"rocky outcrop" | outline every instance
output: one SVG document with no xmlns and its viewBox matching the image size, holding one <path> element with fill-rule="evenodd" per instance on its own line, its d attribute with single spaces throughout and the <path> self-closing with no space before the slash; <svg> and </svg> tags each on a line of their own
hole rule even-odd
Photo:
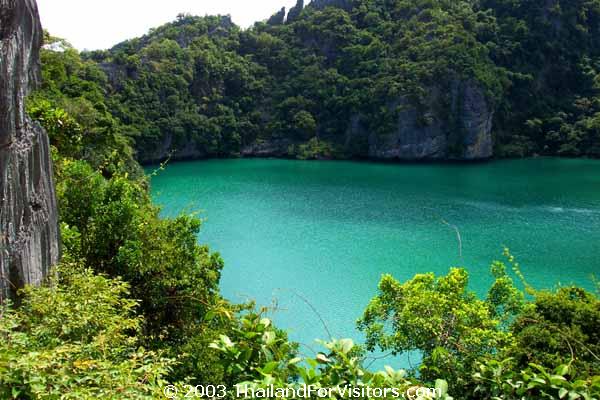
<svg viewBox="0 0 600 400">
<path fill-rule="evenodd" d="M 17 289 L 29 284 L 38 285 L 49 272 L 50 267 L 59 261 L 59 236 L 56 199 L 53 183 L 48 138 L 44 130 L 25 115 L 24 102 L 28 91 L 37 84 L 39 75 L 39 52 L 42 42 L 42 32 L 35 0 L 0 0 L 0 185 L 0 298 L 14 297 Z"/>
<path fill-rule="evenodd" d="M 351 119 L 346 136 L 346 147 L 352 147 L 351 143 L 364 143 L 368 148 L 368 157 L 378 159 L 419 160 L 444 160 L 448 159 L 465 160 L 487 159 L 493 156 L 492 125 L 493 112 L 481 88 L 472 81 L 461 82 L 457 81 L 452 84 L 449 95 L 450 109 L 444 109 L 444 95 L 439 88 L 431 88 L 420 111 L 408 98 L 401 98 L 389 107 L 399 110 L 395 128 L 387 134 L 378 134 L 368 131 L 362 115 L 354 115 Z"/>
<path fill-rule="evenodd" d="M 493 147 L 492 126 L 494 113 L 481 88 L 471 82 L 467 82 L 466 84 L 456 90 L 461 91 L 460 100 L 458 107 L 459 127 L 463 134 L 461 143 L 462 151 L 460 157 L 467 160 L 492 158 L 493 154 Z"/>
<path fill-rule="evenodd" d="M 170 134 L 166 134 L 161 144 L 153 149 L 153 151 L 138 152 L 137 157 L 138 161 L 142 164 L 149 164 L 161 162 L 167 159 L 175 161 L 179 160 L 200 159 L 210 156 L 203 150 L 191 139 L 185 140 L 181 143 L 174 143 L 173 136 Z"/>
<path fill-rule="evenodd" d="M 267 24 L 273 26 L 282 25 L 285 21 L 286 12 L 286 8 L 282 7 L 280 11 L 273 15 L 267 20 Z"/>
<path fill-rule="evenodd" d="M 301 13 L 304 8 L 304 0 L 297 0 L 297 2 L 295 6 L 290 9 L 287 16 L 287 22 L 290 23 L 298 19 Z"/>
<path fill-rule="evenodd" d="M 292 141 L 285 139 L 275 139 L 277 140 L 262 141 L 258 141 L 250 145 L 243 147 L 241 152 L 241 156 L 246 157 L 269 157 L 284 158 L 288 156 L 290 146 L 295 145 Z"/>
</svg>

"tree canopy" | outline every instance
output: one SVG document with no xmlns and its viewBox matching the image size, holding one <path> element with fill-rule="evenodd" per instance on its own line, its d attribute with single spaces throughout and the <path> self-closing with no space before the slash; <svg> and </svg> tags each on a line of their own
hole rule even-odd
<svg viewBox="0 0 600 400">
<path fill-rule="evenodd" d="M 141 161 L 158 160 L 173 152 L 176 157 L 234 156 L 249 152 L 255 145 L 274 144 L 283 156 L 302 157 L 319 155 L 300 150 L 312 140 L 323 144 L 333 157 L 360 157 L 368 155 L 367 139 L 347 134 L 358 119 L 363 131 L 383 137 L 397 129 L 399 115 L 407 104 L 416 110 L 418 123 L 427 126 L 435 113 L 451 141 L 457 141 L 462 136 L 451 96 L 458 82 L 467 81 L 481 89 L 492 111 L 496 156 L 523 156 L 535 154 L 596 157 L 600 154 L 598 103 L 600 51 L 596 38 L 600 32 L 600 3 L 596 0 L 553 0 L 548 2 L 481 0 L 354 0 L 345 2 L 323 1 L 305 6 L 300 1 L 283 22 L 280 15 L 243 31 L 224 16 L 196 17 L 181 14 L 176 21 L 152 30 L 145 36 L 121 43 L 109 50 L 84 53 L 81 68 L 49 70 L 67 93 L 75 93 L 84 83 L 99 86 L 87 99 L 93 103 L 104 95 L 108 113 L 123 123 L 123 132 L 133 139 Z M 71 49 L 54 58 L 77 58 Z"/>
</svg>

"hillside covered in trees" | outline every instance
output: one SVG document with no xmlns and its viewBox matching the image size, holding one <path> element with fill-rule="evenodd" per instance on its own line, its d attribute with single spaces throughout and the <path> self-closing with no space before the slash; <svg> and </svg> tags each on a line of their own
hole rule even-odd
<svg viewBox="0 0 600 400">
<path fill-rule="evenodd" d="M 405 97 L 409 105 L 430 97 L 423 88 L 438 85 L 439 95 L 453 82 L 434 73 L 455 69 L 456 95 L 481 91 L 494 108 L 498 127 L 520 126 L 507 100 L 526 102 L 533 83 L 520 71 L 520 85 L 508 83 L 516 77 L 497 65 L 470 31 L 484 15 L 471 4 L 427 2 L 423 10 L 399 8 L 413 27 L 401 34 L 395 31 L 398 16 L 372 2 L 364 2 L 365 8 L 338 8 L 293 10 L 285 24 L 281 13 L 250 31 L 241 32 L 224 18 L 183 17 L 176 23 L 160 28 L 147 37 L 118 46 L 109 52 L 81 55 L 47 35 L 46 42 L 65 47 L 65 51 L 41 50 L 43 86 L 25 99 L 10 86 L 0 100 L 6 109 L 5 97 L 24 105 L 39 133 L 44 128 L 50 139 L 53 169 L 60 218 L 62 261 L 39 287 L 24 287 L 14 300 L 0 304 L 0 399 L 143 399 L 205 397 L 236 399 L 236 383 L 255 390 L 271 387 L 298 388 L 301 382 L 319 387 L 394 388 L 414 399 L 600 399 L 600 301 L 597 294 L 571 285 L 542 291 L 529 286 L 513 256 L 505 249 L 505 261 L 491 264 L 493 283 L 478 296 L 468 288 L 469 276 L 465 269 L 451 268 L 446 275 L 420 274 L 401 282 L 388 275 L 382 278 L 376 294 L 357 323 L 366 336 L 365 344 L 331 338 L 314 351 L 291 342 L 255 304 L 232 304 L 220 295 L 219 284 L 224 263 L 219 255 L 197 242 L 202 222 L 192 215 L 164 218 L 149 196 L 148 179 L 135 159 L 134 143 L 142 155 L 170 134 L 173 145 L 186 142 L 186 133 L 195 132 L 194 146 L 209 155 L 239 154 L 248 147 L 284 146 L 293 156 L 347 155 L 351 144 L 361 148 L 362 142 L 341 143 L 334 123 L 357 111 L 357 126 L 395 121 L 389 103 L 378 103 L 374 94 Z M 532 133 L 520 137 L 495 135 L 518 149 L 530 140 L 533 151 L 558 152 L 570 143 L 588 155 L 584 140 L 593 141 L 594 101 L 586 113 L 569 112 L 559 126 L 587 129 L 578 143 L 556 142 Z M 371 371 L 368 366 L 375 348 L 394 356 L 408 351 L 421 353 L 422 361 L 409 370 Z M 311 28 L 338 44 L 359 14 L 375 32 L 352 33 L 364 38 L 345 47 L 309 39 Z M 574 88 L 540 106 L 545 112 L 581 100 Z M 37 74 L 39 44 L 33 41 L 22 43 L 33 50 L 25 74 Z M 579 64 L 554 65 L 554 76 L 583 73 Z M 413 115 L 454 118 L 426 103 Z M 553 125 L 539 110 L 513 104 L 521 112 L 540 113 L 539 133 Z M 345 69 L 332 60 L 351 55 L 353 47 L 360 56 Z M 384 60 L 391 52 L 406 52 L 403 65 Z M 507 38 L 520 22 L 497 25 Z M 458 18 L 467 17 L 460 25 L 437 25 L 435 21 Z M 436 53 L 446 54 L 447 64 L 430 64 Z M 523 55 L 523 62 L 537 75 L 534 58 Z M 318 57 L 317 46 L 323 54 L 348 49 L 332 58 Z M 193 385 L 213 386 L 216 393 L 208 395 Z M 418 44 L 429 56 L 406 50 Z M 538 79 L 535 88 L 542 93 L 550 89 Z M 397 34 L 398 49 L 384 44 Z M 457 56 L 459 47 L 471 49 L 463 59 Z M 367 54 L 382 56 L 370 66 Z M 426 32 L 436 24 L 440 37 Z M 424 387 L 436 388 L 435 393 L 417 392 Z M 353 398 L 382 399 L 376 395 L 361 395 Z M 427 45 L 445 37 L 444 45 Z M 585 46 L 576 37 L 569 45 Z M 576 49 L 556 51 L 563 57 Z M 23 36 L 13 35 L 9 40 L 24 41 Z M 377 134 L 389 135 L 382 124 Z M 532 36 L 531 46 L 543 46 Z M 588 80 L 594 69 L 585 69 Z"/>
<path fill-rule="evenodd" d="M 60 88 L 74 91 L 77 79 L 98 87 L 97 97 L 105 96 L 108 114 L 120 121 L 127 136 L 133 138 L 141 162 L 163 159 L 172 153 L 174 158 L 227 156 L 356 157 L 387 159 L 474 159 L 502 156 L 552 155 L 597 157 L 600 153 L 599 84 L 600 43 L 600 3 L 596 0 L 513 1 L 509 0 L 319 0 L 306 5 L 300 0 L 292 10 L 281 12 L 245 31 L 234 25 L 227 16 L 203 17 L 180 15 L 175 22 L 154 29 L 145 36 L 122 43 L 111 49 L 81 54 L 87 68 L 73 68 L 75 50 L 62 68 L 67 77 Z"/>
</svg>

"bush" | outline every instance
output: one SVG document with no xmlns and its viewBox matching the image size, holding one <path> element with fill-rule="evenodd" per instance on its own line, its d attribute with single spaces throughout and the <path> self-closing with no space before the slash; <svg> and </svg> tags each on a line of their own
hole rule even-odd
<svg viewBox="0 0 600 400">
<path fill-rule="evenodd" d="M 515 338 L 515 346 L 508 351 L 515 360 L 514 369 L 521 369 L 532 363 L 538 364 L 543 367 L 549 369 L 562 364 L 569 365 L 571 372 L 583 377 L 589 377 L 600 372 L 600 301 L 597 297 L 581 288 L 573 287 L 563 287 L 554 292 L 548 291 L 537 292 L 533 302 L 526 307 L 513 324 L 512 331 Z"/>
<path fill-rule="evenodd" d="M 72 265 L 62 265 L 55 273 L 49 284 L 39 288 L 27 287 L 22 294 L 22 304 L 17 310 L 6 304 L 0 308 L 0 398 L 7 399 L 152 399 L 156 397 L 172 365 L 172 361 L 140 347 L 143 320 L 136 315 L 137 301 L 129 299 L 130 291 L 129 285 L 120 280 L 94 274 L 91 270 Z"/>
<path fill-rule="evenodd" d="M 464 269 L 450 269 L 448 276 L 437 278 L 432 273 L 416 275 L 413 279 L 401 284 L 389 275 L 384 276 L 379 285 L 379 294 L 372 300 L 358 323 L 359 329 L 366 331 L 366 346 L 370 351 L 378 347 L 383 351 L 391 351 L 395 354 L 405 352 L 420 351 L 424 357 L 419 371 L 425 380 L 440 378 L 448 380 L 454 388 L 464 387 L 470 379 L 473 364 L 478 358 L 494 352 L 510 343 L 510 335 L 501 329 L 501 321 L 494 317 L 492 304 L 477 298 L 473 292 L 467 290 L 468 274 Z"/>
</svg>

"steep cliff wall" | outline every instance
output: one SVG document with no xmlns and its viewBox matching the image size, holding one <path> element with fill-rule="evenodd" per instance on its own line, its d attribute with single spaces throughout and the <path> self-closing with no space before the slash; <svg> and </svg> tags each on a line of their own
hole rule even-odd
<svg viewBox="0 0 600 400">
<path fill-rule="evenodd" d="M 481 160 L 493 157 L 493 145 L 492 128 L 493 110 L 480 86 L 472 80 L 457 80 L 451 84 L 447 94 L 442 88 L 432 87 L 427 91 L 428 95 L 423 104 L 417 105 L 407 97 L 402 97 L 389 104 L 389 108 L 399 110 L 392 130 L 385 134 L 379 134 L 369 130 L 365 115 L 359 113 L 352 115 L 348 123 L 345 137 L 341 138 L 342 142 L 333 140 L 333 144 L 346 156 L 351 157 L 356 156 L 382 160 L 401 160 L 405 161 L 426 160 Z M 300 144 L 289 140 L 276 139 L 249 144 L 242 151 L 242 155 L 261 157 L 270 156 L 277 157 L 288 156 L 289 145 Z"/>
<path fill-rule="evenodd" d="M 414 104 L 402 97 L 394 106 L 400 109 L 395 128 L 390 134 L 378 135 L 365 131 L 359 117 L 355 115 L 348 128 L 347 143 L 362 137 L 364 142 L 368 142 L 368 156 L 377 159 L 418 160 L 442 160 L 447 159 L 470 160 L 486 159 L 493 156 L 492 122 L 493 111 L 481 88 L 473 81 L 457 81 L 452 84 L 449 95 L 445 97 L 440 88 L 429 88 L 424 111 L 419 112 Z M 449 109 L 441 104 L 448 97 L 450 105 Z"/>
<path fill-rule="evenodd" d="M 24 100 L 29 90 L 37 84 L 39 73 L 39 52 L 42 32 L 35 0 L 0 0 L 0 193 L 0 300 L 14 296 L 17 289 L 27 284 L 39 284 L 48 273 L 51 266 L 59 261 L 59 237 L 56 200 L 52 177 L 52 167 L 50 159 L 48 138 L 44 130 L 25 115 Z"/>
<path fill-rule="evenodd" d="M 405 161 L 428 160 L 484 160 L 493 157 L 493 146 L 492 123 L 494 111 L 480 86 L 472 80 L 455 80 L 447 94 L 442 88 L 430 87 L 424 103 L 418 106 L 407 97 L 403 97 L 389 104 L 389 108 L 399 110 L 393 129 L 388 134 L 378 134 L 367 128 L 366 117 L 360 113 L 352 115 L 348 123 L 345 136 L 332 140 L 332 144 L 341 151 L 344 157 L 366 157 L 378 160 L 400 160 Z M 191 141 L 178 146 L 173 146 L 169 135 L 155 153 L 142 155 L 141 162 L 156 162 L 169 157 L 174 160 L 203 158 L 210 157 Z M 284 138 L 275 138 L 267 140 L 261 140 L 245 145 L 239 155 L 246 157 L 284 157 L 293 156 L 289 151 L 290 146 L 305 143 Z"/>
</svg>

